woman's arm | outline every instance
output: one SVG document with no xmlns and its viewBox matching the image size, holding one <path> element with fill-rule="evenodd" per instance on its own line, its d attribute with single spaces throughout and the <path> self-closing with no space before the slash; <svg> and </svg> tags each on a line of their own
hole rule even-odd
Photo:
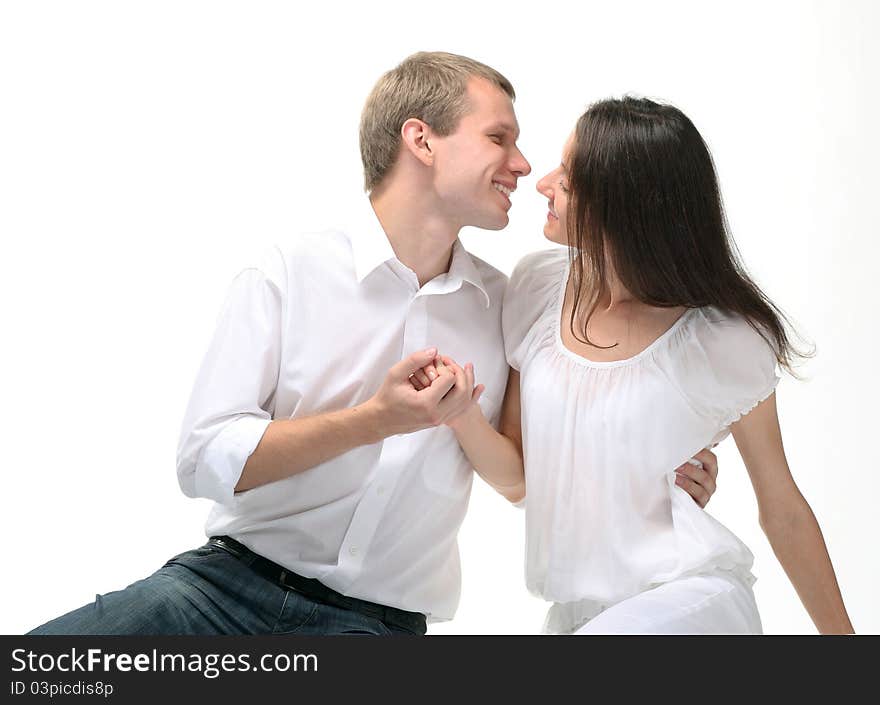
<svg viewBox="0 0 880 705">
<path fill-rule="evenodd" d="M 446 423 L 453 429 L 462 448 L 476 471 L 487 483 L 508 500 L 515 503 L 521 501 L 525 495 L 525 484 L 522 451 L 520 408 L 519 372 L 511 368 L 501 411 L 500 433 L 495 430 L 484 417 L 478 404 L 473 403 L 466 412 Z M 473 375 L 472 368 L 468 365 L 465 371 Z M 447 358 L 446 365 L 454 365 L 453 361 Z"/>
<path fill-rule="evenodd" d="M 827 634 L 853 633 L 853 628 L 846 611 L 821 531 L 812 511 L 793 480 L 784 453 L 774 393 L 732 426 L 732 434 L 748 471 L 757 498 L 760 524 L 783 568 L 820 633 Z"/>
<path fill-rule="evenodd" d="M 493 488 L 513 503 L 521 501 L 526 493 L 523 464 L 520 393 L 520 373 L 510 367 L 498 432 L 488 423 L 476 402 L 483 390 L 483 384 L 474 388 L 473 366 L 468 363 L 463 371 L 451 358 L 443 356 L 435 359 L 435 364 L 452 368 L 457 376 L 466 378 L 465 387 L 474 390 L 471 404 L 464 413 L 445 423 L 453 429 L 459 442 L 478 474 Z M 686 463 L 676 469 L 676 482 L 703 508 L 716 489 L 715 478 L 718 473 L 716 456 L 710 450 L 702 450 L 693 456 L 702 462 L 703 468 Z M 416 389 L 422 389 L 432 385 L 437 373 L 431 365 L 414 373 L 411 382 Z"/>
</svg>

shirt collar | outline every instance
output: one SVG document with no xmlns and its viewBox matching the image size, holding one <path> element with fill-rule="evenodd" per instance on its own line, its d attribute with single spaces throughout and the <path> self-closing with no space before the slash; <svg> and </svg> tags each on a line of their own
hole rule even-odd
<svg viewBox="0 0 880 705">
<path fill-rule="evenodd" d="M 396 260 L 396 256 L 388 238 L 377 217 L 368 197 L 364 197 L 356 219 L 350 229 L 350 233 L 356 277 L 359 283 L 380 266 L 390 260 Z M 487 309 L 491 303 L 485 284 L 471 256 L 457 238 L 453 245 L 449 272 L 440 275 L 426 285 L 424 293 L 447 293 L 461 288 L 463 282 L 468 282 L 481 291 Z"/>
<path fill-rule="evenodd" d="M 457 238 L 453 245 L 451 262 L 447 277 L 453 281 L 458 280 L 460 286 L 462 282 L 468 282 L 481 291 L 484 299 L 485 308 L 489 308 L 491 301 L 484 282 L 474 262 L 472 257 Z"/>
<path fill-rule="evenodd" d="M 364 196 L 359 203 L 361 207 L 357 209 L 357 217 L 349 229 L 350 239 L 352 246 L 354 264 L 357 281 L 361 282 L 374 270 L 389 260 L 397 258 L 394 251 L 374 211 L 368 197 Z"/>
</svg>

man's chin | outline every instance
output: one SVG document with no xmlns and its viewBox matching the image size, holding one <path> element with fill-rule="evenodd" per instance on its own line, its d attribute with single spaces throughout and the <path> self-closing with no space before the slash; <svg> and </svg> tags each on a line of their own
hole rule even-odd
<svg viewBox="0 0 880 705">
<path fill-rule="evenodd" d="M 482 213 L 477 217 L 473 217 L 468 223 L 466 220 L 467 226 L 485 230 L 496 231 L 504 229 L 509 223 L 509 215 L 505 212 L 496 211 L 490 214 L 486 213 Z"/>
<path fill-rule="evenodd" d="M 504 229 L 509 223 L 509 216 L 505 213 L 499 217 L 495 217 L 490 221 L 483 225 L 479 226 L 480 227 L 487 230 L 495 230 L 495 231 Z"/>
</svg>

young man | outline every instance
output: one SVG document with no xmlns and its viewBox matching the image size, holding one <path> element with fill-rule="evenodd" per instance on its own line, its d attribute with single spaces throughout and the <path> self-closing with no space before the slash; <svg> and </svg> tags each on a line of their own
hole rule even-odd
<svg viewBox="0 0 880 705">
<path fill-rule="evenodd" d="M 416 392 L 408 378 L 442 353 L 474 364 L 486 391 L 478 400 L 487 417 L 497 422 L 508 371 L 501 338 L 500 310 L 506 277 L 462 248 L 457 235 L 466 224 L 496 231 L 507 226 L 510 195 L 531 167 L 515 144 L 519 133 L 510 83 L 494 69 L 461 56 L 419 52 L 382 77 L 367 100 L 359 129 L 368 199 L 346 228 L 299 236 L 269 252 L 258 265 L 244 270 L 234 281 L 187 410 L 178 453 L 178 476 L 184 493 L 216 501 L 205 526 L 209 544 L 174 557 L 154 575 L 44 625 L 31 633 L 123 634 L 234 633 L 425 633 L 427 620 L 452 619 L 459 598 L 460 570 L 456 536 L 467 506 L 473 473 L 446 422 L 465 410 L 475 396 L 473 368 L 440 367 L 431 386 Z M 507 491 L 518 478 L 489 477 L 484 478 L 514 502 L 521 498 Z M 694 478 L 713 491 L 712 477 L 689 466 Z M 714 457 L 699 456 L 714 470 Z M 695 484 L 694 496 L 706 494 Z"/>
</svg>

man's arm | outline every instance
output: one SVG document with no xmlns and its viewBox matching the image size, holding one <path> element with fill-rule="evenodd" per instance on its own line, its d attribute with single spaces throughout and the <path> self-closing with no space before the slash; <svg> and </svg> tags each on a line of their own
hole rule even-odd
<svg viewBox="0 0 880 705">
<path fill-rule="evenodd" d="M 442 422 L 461 402 L 461 393 L 444 394 L 455 384 L 448 370 L 436 392 L 418 395 L 406 381 L 411 365 L 425 364 L 436 351 L 418 353 L 392 368 L 379 391 L 366 404 L 305 418 L 272 420 L 283 354 L 284 302 L 288 299 L 286 266 L 279 250 L 269 250 L 260 267 L 243 270 L 232 282 L 207 352 L 202 363 L 184 416 L 177 454 L 177 473 L 180 486 L 186 496 L 208 498 L 221 503 L 230 503 L 236 491 L 244 491 L 303 471 L 361 445 L 373 443 L 393 434 L 407 433 Z"/>
<path fill-rule="evenodd" d="M 449 417 L 458 413 L 466 401 L 464 388 L 455 389 L 457 378 L 451 370 L 439 370 L 436 382 L 427 389 L 416 391 L 409 382 L 409 376 L 432 361 L 437 350 L 429 349 L 412 354 L 392 367 L 378 392 L 366 402 L 355 407 L 308 417 L 271 421 L 256 448 L 247 460 L 235 488 L 237 493 L 300 473 L 357 447 L 378 442 L 389 436 L 412 432 L 441 424 Z"/>
</svg>

